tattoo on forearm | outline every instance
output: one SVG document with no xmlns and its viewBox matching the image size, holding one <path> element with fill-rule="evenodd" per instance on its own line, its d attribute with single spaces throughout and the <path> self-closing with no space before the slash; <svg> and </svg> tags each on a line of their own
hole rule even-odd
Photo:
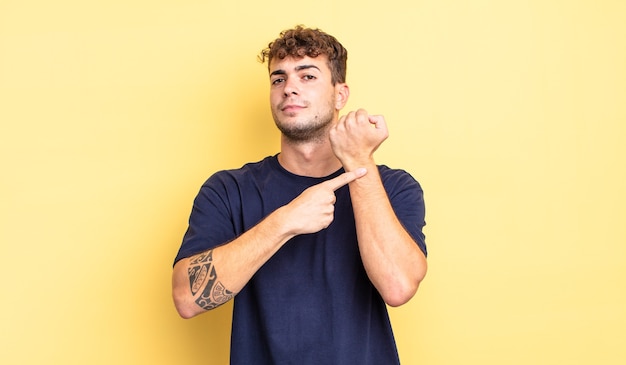
<svg viewBox="0 0 626 365">
<path fill-rule="evenodd" d="M 216 271 L 212 261 L 212 255 L 213 249 L 204 253 L 198 255 L 191 258 L 188 271 L 191 292 L 194 297 L 204 286 L 204 290 L 196 300 L 196 304 L 206 310 L 215 308 L 228 301 L 234 297 L 234 293 L 226 289 L 217 279 Z"/>
</svg>

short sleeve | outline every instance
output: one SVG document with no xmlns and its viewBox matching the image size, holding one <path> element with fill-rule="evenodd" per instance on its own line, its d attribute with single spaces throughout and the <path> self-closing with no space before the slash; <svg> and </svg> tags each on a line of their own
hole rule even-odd
<svg viewBox="0 0 626 365">
<path fill-rule="evenodd" d="M 426 224 L 425 219 L 425 207 L 423 191 L 419 183 L 407 172 L 403 170 L 391 169 L 385 166 L 380 167 L 381 176 L 391 204 L 397 217 L 401 223 L 420 248 L 425 255 L 427 255 L 427 250 L 423 228 Z"/>
<path fill-rule="evenodd" d="M 228 197 L 231 195 L 228 190 L 228 175 L 224 173 L 216 173 L 205 182 L 194 200 L 192 210 L 190 214 L 188 227 L 183 237 L 182 244 L 176 257 L 174 263 L 182 259 L 221 245 L 234 239 L 236 234 L 232 218 L 233 214 L 232 210 L 233 208 L 228 201 Z"/>
</svg>

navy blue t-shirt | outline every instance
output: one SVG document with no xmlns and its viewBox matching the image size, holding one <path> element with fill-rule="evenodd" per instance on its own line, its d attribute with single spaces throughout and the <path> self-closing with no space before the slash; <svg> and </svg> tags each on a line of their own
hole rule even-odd
<svg viewBox="0 0 626 365">
<path fill-rule="evenodd" d="M 353 211 L 347 184 L 336 191 L 335 218 L 329 227 L 318 232 L 294 237 L 263 265 L 234 299 L 231 345 L 231 365 L 276 364 L 318 365 L 323 364 L 399 364 L 398 355 L 385 303 L 368 278 L 359 255 Z M 238 169 L 218 172 L 208 179 L 195 199 L 187 230 L 176 261 L 229 242 L 248 230 L 273 211 L 291 201 L 307 188 L 344 173 L 343 168 L 328 177 L 314 178 L 295 175 L 281 167 L 276 155 Z M 405 171 L 378 166 L 383 183 L 395 212 L 400 221 L 425 254 L 426 248 L 422 229 L 425 224 L 423 194 L 419 183 Z"/>
</svg>

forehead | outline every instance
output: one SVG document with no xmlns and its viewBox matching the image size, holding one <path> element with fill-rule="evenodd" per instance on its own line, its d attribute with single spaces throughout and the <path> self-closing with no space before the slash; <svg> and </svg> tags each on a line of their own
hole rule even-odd
<svg viewBox="0 0 626 365">
<path fill-rule="evenodd" d="M 289 72 L 296 71 L 300 69 L 304 66 L 314 66 L 318 68 L 321 72 L 326 73 L 330 73 L 330 68 L 329 68 L 326 55 L 320 55 L 314 58 L 308 56 L 296 58 L 297 57 L 288 56 L 283 59 L 275 58 L 270 62 L 269 67 L 270 75 L 276 71 L 280 71 Z"/>
</svg>

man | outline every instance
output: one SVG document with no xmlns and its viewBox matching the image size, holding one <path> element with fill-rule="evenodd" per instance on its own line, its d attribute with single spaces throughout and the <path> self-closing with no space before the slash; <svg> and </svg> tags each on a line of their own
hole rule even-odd
<svg viewBox="0 0 626 365">
<path fill-rule="evenodd" d="M 299 27 L 284 32 L 261 53 L 260 60 L 268 63 L 270 82 L 270 102 L 273 118 L 281 133 L 281 153 L 237 169 L 218 172 L 206 181 L 195 200 L 187 231 L 175 262 L 173 276 L 173 296 L 177 310 L 183 318 L 189 318 L 214 308 L 234 298 L 230 364 L 398 364 L 399 360 L 386 306 L 400 306 L 414 296 L 427 268 L 424 235 L 424 205 L 420 185 L 406 172 L 376 165 L 372 154 L 389 135 L 384 118 L 361 109 L 339 117 L 339 113 L 349 98 L 349 87 L 345 82 L 347 51 L 335 38 L 319 30 Z"/>
</svg>

